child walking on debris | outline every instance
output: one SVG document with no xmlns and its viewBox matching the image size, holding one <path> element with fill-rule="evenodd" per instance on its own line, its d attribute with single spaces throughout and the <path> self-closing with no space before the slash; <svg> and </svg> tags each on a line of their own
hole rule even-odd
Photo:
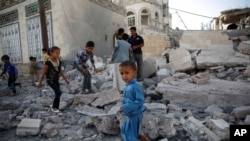
<svg viewBox="0 0 250 141">
<path fill-rule="evenodd" d="M 93 41 L 88 41 L 86 44 L 86 49 L 85 49 L 81 51 L 76 55 L 74 64 L 79 72 L 84 76 L 84 79 L 82 89 L 83 87 L 82 92 L 89 93 L 91 89 L 91 75 L 88 69 L 87 70 L 88 66 L 87 67 L 86 63 L 89 58 L 91 62 L 95 72 L 96 72 L 96 70 L 95 66 L 93 50 L 95 45 Z"/>
<path fill-rule="evenodd" d="M 35 86 L 35 80 L 38 81 L 39 77 L 38 70 L 39 68 L 36 63 L 36 58 L 31 56 L 29 59 L 30 59 L 29 69 L 30 73 L 31 81 L 33 86 Z"/>
<path fill-rule="evenodd" d="M 39 82 L 38 87 L 39 88 L 41 88 L 43 79 L 46 74 L 47 83 L 54 91 L 55 92 L 55 96 L 53 104 L 51 108 L 51 111 L 57 113 L 59 113 L 59 108 L 61 92 L 59 82 L 59 80 L 60 74 L 68 85 L 69 83 L 69 82 L 65 76 L 62 70 L 61 69 L 61 61 L 59 60 L 60 54 L 60 48 L 55 46 L 53 46 L 50 50 L 50 58 L 45 62 L 44 69 Z"/>
<path fill-rule="evenodd" d="M 126 117 L 123 123 L 121 131 L 121 136 L 123 140 L 124 141 L 137 141 L 139 137 L 140 141 L 145 141 L 147 140 L 145 136 L 139 134 L 140 125 L 142 121 L 143 116 L 143 112 L 145 108 L 144 105 L 144 95 L 141 87 L 136 81 L 136 77 L 137 73 L 136 64 L 131 61 L 125 61 L 120 64 L 119 69 L 121 75 L 124 82 L 125 81 L 126 82 L 126 86 L 123 92 L 123 95 L 122 104 L 118 113 L 123 113 Z"/>
<path fill-rule="evenodd" d="M 17 95 L 15 87 L 16 86 L 18 85 L 21 89 L 21 83 L 15 83 L 16 80 L 18 76 L 18 72 L 17 68 L 8 60 L 10 59 L 8 55 L 3 55 L 1 59 L 2 60 L 4 64 L 4 68 L 2 73 L 0 74 L 1 78 L 3 74 L 4 75 L 7 71 L 8 75 L 8 86 L 12 92 L 14 94 L 10 94 L 11 96 L 15 96 Z"/>
</svg>

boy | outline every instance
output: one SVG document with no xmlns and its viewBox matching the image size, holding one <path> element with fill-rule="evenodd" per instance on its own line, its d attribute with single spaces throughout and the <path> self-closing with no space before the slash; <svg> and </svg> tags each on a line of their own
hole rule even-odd
<svg viewBox="0 0 250 141">
<path fill-rule="evenodd" d="M 43 55 L 43 60 L 44 58 L 43 63 L 44 65 L 46 61 L 50 58 L 48 54 L 48 50 L 45 48 L 42 49 Z"/>
<path fill-rule="evenodd" d="M 21 83 L 15 83 L 16 80 L 18 76 L 18 71 L 15 66 L 11 63 L 10 64 L 9 57 L 8 55 L 3 55 L 1 59 L 3 61 L 4 65 L 4 69 L 2 73 L 0 75 L 1 76 L 7 72 L 9 76 L 8 81 L 8 87 L 12 90 L 13 96 L 14 96 L 18 95 L 16 93 L 15 85 L 16 86 L 18 85 L 21 89 Z"/>
<path fill-rule="evenodd" d="M 32 85 L 35 86 L 35 75 L 36 77 L 36 81 L 38 81 L 39 77 L 38 71 L 37 70 L 39 69 L 36 63 L 36 58 L 31 56 L 29 59 L 30 59 L 29 69 L 30 73 L 31 81 L 32 81 Z"/>
<path fill-rule="evenodd" d="M 143 116 L 143 112 L 145 108 L 143 104 L 144 104 L 144 95 L 141 86 L 136 82 L 136 78 L 137 72 L 135 63 L 131 61 L 125 61 L 120 64 L 119 69 L 121 75 L 123 80 L 127 83 L 125 88 L 123 92 L 123 97 L 122 104 L 118 113 L 123 113 L 126 117 L 123 123 L 121 131 L 121 134 L 123 141 L 137 141 L 140 137 L 141 141 L 145 141 L 147 140 L 145 136 L 143 135 L 139 135 L 139 130 L 140 126 Z"/>
<path fill-rule="evenodd" d="M 86 63 L 89 58 L 91 62 L 93 67 L 94 67 L 94 71 L 96 72 L 95 64 L 94 60 L 94 56 L 93 52 L 94 48 L 95 45 L 93 41 L 88 41 L 85 46 L 85 48 L 76 55 L 74 64 L 76 67 L 81 73 L 84 77 L 83 85 L 83 89 L 82 91 L 86 93 L 89 93 L 91 89 L 91 75 L 87 67 Z"/>
</svg>

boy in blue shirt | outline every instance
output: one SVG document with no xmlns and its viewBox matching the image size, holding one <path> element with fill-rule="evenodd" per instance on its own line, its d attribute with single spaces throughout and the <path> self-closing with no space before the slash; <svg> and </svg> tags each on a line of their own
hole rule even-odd
<svg viewBox="0 0 250 141">
<path fill-rule="evenodd" d="M 18 95 L 16 93 L 15 85 L 16 86 L 18 85 L 21 89 L 21 83 L 15 83 L 16 80 L 18 76 L 18 71 L 14 65 L 9 61 L 9 56 L 7 55 L 3 55 L 1 59 L 1 60 L 4 64 L 4 68 L 2 74 L 1 72 L 0 76 L 3 77 L 1 76 L 7 72 L 9 76 L 8 81 L 8 87 L 12 90 L 13 96 L 14 96 Z"/>
<path fill-rule="evenodd" d="M 143 112 L 145 108 L 144 105 L 144 96 L 143 91 L 140 85 L 136 82 L 136 77 L 137 73 L 136 64 L 131 61 L 125 61 L 120 64 L 119 69 L 122 78 L 126 83 L 126 87 L 124 88 L 123 95 L 122 104 L 119 111 L 117 112 L 124 114 L 126 117 L 123 123 L 121 131 L 121 136 L 123 140 L 124 141 L 138 141 L 139 137 L 141 141 L 145 141 L 147 140 L 145 136 L 139 134 L 140 125 L 142 121 L 143 116 Z"/>
</svg>

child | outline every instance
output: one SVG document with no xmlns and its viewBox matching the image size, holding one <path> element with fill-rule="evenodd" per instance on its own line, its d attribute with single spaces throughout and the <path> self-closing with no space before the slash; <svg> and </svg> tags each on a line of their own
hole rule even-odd
<svg viewBox="0 0 250 141">
<path fill-rule="evenodd" d="M 96 72 L 96 68 L 95 67 L 93 50 L 95 45 L 93 41 L 88 41 L 86 44 L 85 49 L 81 51 L 76 55 L 74 64 L 76 67 L 78 71 L 80 71 L 84 77 L 83 85 L 83 89 L 82 91 L 86 93 L 89 93 L 91 89 L 91 75 L 88 69 L 87 70 L 87 66 L 86 63 L 89 58 L 91 62 L 93 67 L 94 67 L 94 71 Z"/>
<path fill-rule="evenodd" d="M 3 61 L 4 65 L 4 69 L 2 73 L 0 75 L 1 76 L 7 72 L 9 76 L 8 81 L 8 87 L 12 90 L 13 96 L 14 96 L 18 95 L 16 93 L 15 85 L 16 86 L 18 85 L 21 89 L 21 83 L 15 83 L 16 80 L 18 76 L 18 71 L 16 67 L 9 61 L 9 56 L 7 55 L 3 55 L 1 59 Z"/>
<path fill-rule="evenodd" d="M 60 50 L 58 47 L 54 46 L 50 49 L 50 58 L 45 62 L 44 69 L 39 82 L 38 87 L 39 88 L 41 88 L 44 75 L 46 75 L 47 83 L 54 91 L 55 92 L 55 96 L 53 104 L 51 110 L 52 112 L 59 113 L 59 108 L 61 92 L 59 82 L 59 76 L 61 75 L 67 84 L 69 84 L 69 82 L 65 76 L 62 70 L 61 69 L 61 63 L 59 59 L 60 55 Z"/>
<path fill-rule="evenodd" d="M 122 125 L 121 134 L 123 141 L 137 141 L 139 137 L 142 141 L 146 141 L 146 137 L 142 135 L 139 135 L 139 130 L 140 126 L 143 116 L 143 112 L 145 108 L 143 104 L 144 104 L 144 95 L 141 87 L 136 81 L 136 77 L 137 73 L 136 64 L 131 61 L 125 61 L 120 64 L 119 69 L 121 75 L 124 82 L 125 80 L 126 85 L 125 89 L 124 87 L 122 104 L 118 113 L 122 113 L 126 116 L 125 120 Z"/>
<path fill-rule="evenodd" d="M 35 86 L 35 82 L 34 84 L 35 80 L 35 76 L 36 76 L 36 80 L 40 79 L 39 78 L 38 71 L 37 70 L 39 69 L 35 61 L 36 61 L 36 58 L 31 56 L 29 59 L 30 59 L 29 69 L 30 73 L 31 81 L 32 81 L 32 85 Z"/>
<path fill-rule="evenodd" d="M 43 55 L 43 60 L 44 58 L 43 62 L 45 65 L 45 62 L 49 59 L 48 50 L 45 48 L 42 49 Z"/>
</svg>

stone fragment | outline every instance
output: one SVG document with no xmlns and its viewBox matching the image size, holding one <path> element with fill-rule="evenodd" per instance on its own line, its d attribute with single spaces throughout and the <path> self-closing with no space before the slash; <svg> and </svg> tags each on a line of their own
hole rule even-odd
<svg viewBox="0 0 250 141">
<path fill-rule="evenodd" d="M 66 102 L 68 106 L 72 104 L 74 100 L 74 95 L 64 93 L 64 94 L 61 95 L 61 100 Z"/>
<path fill-rule="evenodd" d="M 63 123 L 62 122 L 61 117 L 55 116 L 50 116 L 49 119 L 49 121 L 55 124 Z"/>
<path fill-rule="evenodd" d="M 245 124 L 250 125 L 250 115 L 247 115 L 244 121 Z"/>
<path fill-rule="evenodd" d="M 37 104 L 45 107 L 49 107 L 53 102 L 53 99 L 51 99 L 45 98 L 47 99 L 40 97 L 39 96 L 36 100 L 36 102 Z"/>
<path fill-rule="evenodd" d="M 59 108 L 61 110 L 63 110 L 68 106 L 66 102 L 62 101 L 61 103 L 60 101 Z"/>
<path fill-rule="evenodd" d="M 204 110 L 204 111 L 209 114 L 212 115 L 215 113 L 213 112 L 223 112 L 223 111 L 218 105 L 214 104 L 213 104 L 209 106 Z"/>
<path fill-rule="evenodd" d="M 143 84 L 147 87 L 151 86 L 152 85 L 157 85 L 157 82 L 152 79 L 146 78 L 143 80 Z"/>
<path fill-rule="evenodd" d="M 174 104 L 169 104 L 167 105 L 170 112 L 171 111 L 183 111 L 181 110 L 183 109 L 178 106 Z"/>
<path fill-rule="evenodd" d="M 171 50 L 169 54 L 169 59 L 170 63 L 169 64 L 172 72 L 173 71 L 185 71 L 190 70 L 195 68 L 195 66 L 192 60 L 191 61 L 191 56 L 189 52 L 184 48 L 177 48 L 179 49 Z"/>
<path fill-rule="evenodd" d="M 199 73 L 196 75 L 192 76 L 188 79 L 189 81 L 190 82 L 195 83 L 199 85 L 202 85 L 208 83 L 209 79 L 210 81 L 210 76 L 208 72 L 203 72 L 205 73 Z"/>
<path fill-rule="evenodd" d="M 208 120 L 206 123 L 205 121 L 206 126 L 214 132 L 223 140 L 229 140 L 229 124 L 225 121 L 223 119 L 219 119 L 213 120 L 215 119 L 212 119 Z"/>
<path fill-rule="evenodd" d="M 244 72 L 243 75 L 246 77 L 250 77 L 250 66 L 248 66 Z"/>
<path fill-rule="evenodd" d="M 158 93 L 154 90 L 146 90 L 145 94 L 148 98 L 149 97 L 154 100 L 161 99 L 162 99 L 162 95 Z"/>
<path fill-rule="evenodd" d="M 51 138 L 57 135 L 58 133 L 58 128 L 59 130 L 58 125 L 50 123 L 48 123 L 46 124 L 45 125 L 42 130 L 41 133 L 42 135 L 48 138 Z"/>
<path fill-rule="evenodd" d="M 121 95 L 120 95 L 118 90 L 114 88 L 111 89 L 102 91 L 99 93 L 99 97 L 91 103 L 91 105 L 96 107 L 98 106 L 103 107 L 103 106 L 118 102 L 121 98 Z"/>
<path fill-rule="evenodd" d="M 229 114 L 220 112 L 219 111 L 215 111 L 214 113 L 213 111 L 213 119 L 222 119 L 226 121 L 228 121 L 229 117 Z"/>
<path fill-rule="evenodd" d="M 146 111 L 150 112 L 151 113 L 166 114 L 167 112 L 167 106 L 165 104 L 157 103 L 145 103 L 144 106 L 146 107 Z"/>
<path fill-rule="evenodd" d="M 75 95 L 73 104 L 76 105 L 80 104 L 83 105 L 89 104 L 93 102 L 98 96 L 98 94 L 92 94 L 88 95 L 82 94 L 78 94 L 76 95 Z"/>
<path fill-rule="evenodd" d="M 102 109 L 94 108 L 96 107 L 91 107 L 87 105 L 83 105 L 85 106 L 80 106 L 76 107 L 77 112 L 85 115 L 92 116 L 101 116 L 106 114 Z"/>
<path fill-rule="evenodd" d="M 142 76 L 140 77 L 145 78 L 147 78 L 153 74 L 157 72 L 158 69 L 157 66 L 155 59 L 151 58 L 147 58 L 147 59 L 143 61 L 142 68 Z"/>
<path fill-rule="evenodd" d="M 11 110 L 18 109 L 21 105 L 21 103 L 16 101 L 14 101 L 2 100 L 0 103 L 0 111 Z"/>
<path fill-rule="evenodd" d="M 250 55 L 244 54 L 239 52 L 235 52 L 235 56 L 238 57 L 245 58 L 249 59 L 250 57 Z"/>
<path fill-rule="evenodd" d="M 162 139 L 158 141 L 168 141 L 168 139 L 166 138 Z"/>
<path fill-rule="evenodd" d="M 169 70 L 168 70 L 164 68 L 157 71 L 157 82 L 160 82 L 165 78 L 169 76 L 170 76 L 170 74 Z"/>
<path fill-rule="evenodd" d="M 243 53 L 244 54 L 249 54 L 250 56 L 250 41 L 243 41 L 239 44 L 238 48 L 239 52 Z"/>
<path fill-rule="evenodd" d="M 238 119 L 240 119 L 244 118 L 248 115 L 250 114 L 250 106 L 244 106 L 240 107 L 234 108 L 231 114 Z"/>
<path fill-rule="evenodd" d="M 41 124 L 41 120 L 39 119 L 32 119 L 24 118 L 17 127 L 16 131 L 16 135 L 19 136 L 28 136 L 37 135 L 40 131 Z"/>
</svg>

